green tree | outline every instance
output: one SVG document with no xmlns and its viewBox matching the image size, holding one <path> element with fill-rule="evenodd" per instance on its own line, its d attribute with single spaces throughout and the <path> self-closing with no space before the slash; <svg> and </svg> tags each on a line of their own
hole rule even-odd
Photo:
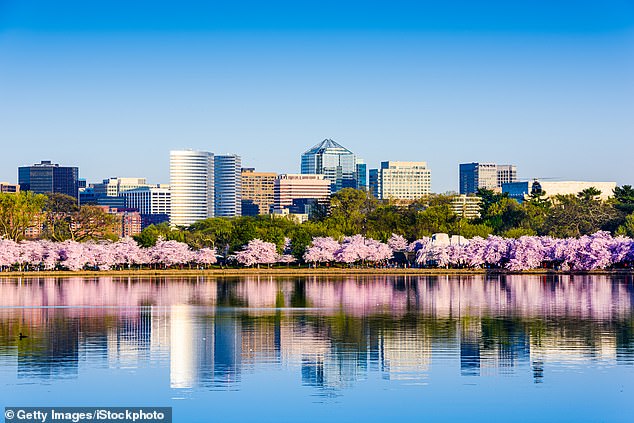
<svg viewBox="0 0 634 423">
<path fill-rule="evenodd" d="M 120 227 L 121 223 L 119 217 L 109 213 L 99 206 L 83 206 L 76 212 L 71 214 L 72 222 L 70 226 L 70 239 L 76 241 L 99 240 L 107 239 L 116 240 L 120 231 Z"/>
<path fill-rule="evenodd" d="M 76 198 L 60 193 L 48 193 L 44 208 L 46 215 L 43 233 L 43 237 L 60 242 L 72 238 L 72 226 L 74 222 L 74 218 L 79 210 Z"/>
<path fill-rule="evenodd" d="M 630 213 L 632 214 L 627 215 L 622 225 L 620 225 L 616 232 L 617 235 L 621 235 L 630 237 L 634 238 L 634 213 Z"/>
<path fill-rule="evenodd" d="M 482 199 L 480 207 L 480 218 L 476 220 L 476 223 L 484 224 L 492 228 L 495 234 L 502 234 L 511 229 L 519 227 L 526 218 L 526 214 L 524 208 L 514 199 L 509 198 L 507 193 L 496 193 L 491 190 L 485 189 L 479 189 L 478 194 Z"/>
<path fill-rule="evenodd" d="M 0 236 L 17 241 L 23 239 L 27 229 L 36 225 L 40 224 L 44 217 L 43 207 L 46 201 L 46 196 L 28 191 L 23 191 L 18 193 L 0 193 Z"/>
<path fill-rule="evenodd" d="M 332 195 L 330 203 L 330 214 L 325 221 L 329 227 L 341 232 L 345 235 L 365 234 L 367 230 L 367 221 L 368 215 L 378 206 L 378 201 L 366 191 L 349 188 L 345 188 Z"/>
<path fill-rule="evenodd" d="M 596 198 L 596 194 L 587 191 L 582 192 L 577 195 L 559 195 L 554 198 L 553 205 L 545 222 L 544 229 L 546 234 L 556 237 L 578 237 L 584 235 L 593 233 L 600 230 L 610 230 L 614 223 L 618 218 L 618 211 L 609 203 Z"/>
<path fill-rule="evenodd" d="M 630 185 L 625 185 L 621 187 L 616 187 L 613 192 L 614 194 L 614 199 L 616 202 L 615 207 L 623 212 L 627 215 L 633 213 L 634 213 L 634 188 Z"/>
</svg>

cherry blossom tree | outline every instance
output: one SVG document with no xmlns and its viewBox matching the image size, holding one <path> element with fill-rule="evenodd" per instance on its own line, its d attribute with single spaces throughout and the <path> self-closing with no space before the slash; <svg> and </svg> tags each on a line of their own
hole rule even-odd
<svg viewBox="0 0 634 423">
<path fill-rule="evenodd" d="M 408 245 L 407 241 L 403 236 L 396 234 L 393 233 L 389 239 L 387 243 L 388 245 L 394 252 L 399 251 L 406 251 L 408 247 Z"/>
<path fill-rule="evenodd" d="M 314 237 L 310 246 L 306 249 L 303 258 L 305 262 L 312 263 L 330 262 L 335 261 L 334 255 L 340 247 L 340 243 L 330 237 Z"/>
<path fill-rule="evenodd" d="M 277 262 L 278 256 L 275 244 L 257 239 L 252 239 L 243 249 L 243 250 L 236 253 L 236 259 L 238 263 L 246 266 L 250 266 L 264 264 L 271 264 Z"/>
<path fill-rule="evenodd" d="M 195 252 L 195 257 L 194 261 L 199 264 L 207 266 L 217 263 L 217 252 L 216 248 L 202 248 Z"/>
</svg>

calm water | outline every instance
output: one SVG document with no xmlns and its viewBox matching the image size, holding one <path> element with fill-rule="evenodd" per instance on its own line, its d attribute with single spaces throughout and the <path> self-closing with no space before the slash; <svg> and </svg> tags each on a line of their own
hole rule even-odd
<svg viewBox="0 0 634 423">
<path fill-rule="evenodd" d="M 0 279 L 0 406 L 174 406 L 175 421 L 265 421 L 286 422 L 461 421 L 634 422 L 632 399 L 634 392 L 634 283 L 631 276 L 588 276 L 424 277 L 380 276 L 330 279 L 321 277 L 291 278 L 253 277 L 238 279 L 192 278 L 72 278 Z M 29 338 L 17 340 L 20 331 Z"/>
</svg>

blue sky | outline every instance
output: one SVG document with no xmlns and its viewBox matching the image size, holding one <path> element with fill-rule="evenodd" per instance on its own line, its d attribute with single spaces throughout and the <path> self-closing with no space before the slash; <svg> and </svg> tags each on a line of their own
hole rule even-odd
<svg viewBox="0 0 634 423">
<path fill-rule="evenodd" d="M 314 1 L 229 2 L 59 1 L 0 1 L 0 180 L 16 181 L 18 166 L 46 159 L 80 167 L 80 174 L 92 182 L 111 176 L 145 176 L 152 182 L 168 182 L 169 149 L 190 148 L 242 154 L 244 165 L 277 172 L 299 172 L 299 154 L 324 138 L 332 138 L 351 149 L 374 168 L 382 160 L 425 160 L 431 166 L 433 191 L 457 190 L 458 162 L 492 161 L 517 164 L 519 176 L 590 180 L 615 180 L 618 184 L 634 183 L 634 2 L 630 1 L 420 1 L 358 2 Z"/>
</svg>

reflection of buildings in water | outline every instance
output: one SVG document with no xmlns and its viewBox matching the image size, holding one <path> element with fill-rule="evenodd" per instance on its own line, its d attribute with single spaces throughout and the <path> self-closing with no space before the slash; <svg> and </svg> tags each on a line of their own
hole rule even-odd
<svg viewBox="0 0 634 423">
<path fill-rule="evenodd" d="M 31 338 L 15 345 L 20 377 L 51 377 L 77 373 L 77 363 L 84 355 L 120 366 L 136 366 L 146 360 L 170 358 L 170 385 L 176 388 L 235 384 L 244 367 L 270 363 L 301 368 L 303 384 L 329 389 L 344 387 L 374 371 L 384 372 L 385 378 L 423 377 L 430 365 L 432 349 L 459 352 L 461 371 L 463 375 L 513 371 L 522 365 L 531 370 L 536 382 L 548 376 L 548 364 L 600 360 L 610 363 L 632 363 L 634 355 L 634 331 L 631 324 L 634 285 L 605 276 L 568 276 L 546 277 L 531 276 L 479 277 L 398 277 L 379 276 L 325 280 L 321 278 L 250 278 L 244 281 L 186 280 L 155 284 L 144 281 L 116 281 L 111 278 L 63 281 L 45 278 L 22 284 L 0 283 L 0 305 L 93 305 L 98 307 L 16 309 L 0 317 L 0 324 L 19 313 L 22 325 L 31 327 Z M 214 305 L 217 301 L 225 306 L 252 307 L 208 316 L 203 314 L 204 308 L 184 304 Z M 276 305 L 317 308 L 291 311 L 271 308 Z M 125 307 L 111 309 L 120 300 Z"/>
<path fill-rule="evenodd" d="M 280 354 L 281 344 L 281 316 L 277 316 L 272 320 L 266 317 L 262 318 L 244 319 L 241 325 L 241 342 L 242 360 L 243 366 L 252 366 L 259 362 L 262 363 L 279 363 L 281 358 Z"/>
<path fill-rule="evenodd" d="M 192 307 L 185 305 L 174 305 L 171 307 L 170 320 L 170 386 L 173 388 L 190 388 L 196 385 L 197 381 L 197 368 L 198 362 L 197 351 L 197 342 L 199 342 L 199 334 L 195 333 L 194 326 L 192 320 Z"/>
<path fill-rule="evenodd" d="M 172 388 L 190 388 L 198 386 L 217 385 L 230 385 L 238 381 L 241 369 L 241 353 L 242 345 L 239 321 L 233 315 L 221 316 L 208 316 L 200 313 L 200 309 L 187 305 L 176 305 L 171 307 L 170 320 L 170 384 Z"/>
<path fill-rule="evenodd" d="M 152 309 L 149 307 L 142 307 L 142 308 L 130 310 L 123 310 L 120 312 L 116 326 L 107 328 L 108 359 L 111 365 L 116 365 L 124 367 L 133 367 L 137 365 L 139 361 L 147 359 L 149 355 L 152 336 Z"/>
<path fill-rule="evenodd" d="M 478 321 L 471 320 L 465 321 L 463 319 L 460 330 L 460 360 L 461 374 L 465 376 L 480 376 L 481 358 L 481 348 L 482 342 L 481 327 Z"/>
<path fill-rule="evenodd" d="M 78 373 L 79 347 L 79 320 L 64 318 L 65 310 L 51 309 L 32 309 L 23 311 L 29 315 L 34 313 L 39 315 L 43 325 L 30 332 L 30 337 L 19 342 L 17 349 L 17 373 L 19 378 L 42 378 L 46 379 L 72 376 L 76 377 Z"/>
<path fill-rule="evenodd" d="M 393 331 L 389 331 L 385 333 L 382 339 L 382 352 L 384 377 L 391 380 L 412 380 L 425 378 L 431 362 L 431 338 L 422 334 L 414 328 L 410 330 L 406 330 L 399 328 Z"/>
<path fill-rule="evenodd" d="M 616 338 L 611 335 L 603 334 L 592 338 L 590 346 L 589 339 L 574 337 L 555 336 L 546 338 L 542 337 L 541 338 L 531 337 L 530 356 L 531 361 L 538 361 L 546 364 L 550 363 L 565 364 L 572 365 L 577 364 L 582 365 L 589 360 L 594 361 L 600 361 L 607 365 L 617 365 L 617 345 Z"/>
</svg>

